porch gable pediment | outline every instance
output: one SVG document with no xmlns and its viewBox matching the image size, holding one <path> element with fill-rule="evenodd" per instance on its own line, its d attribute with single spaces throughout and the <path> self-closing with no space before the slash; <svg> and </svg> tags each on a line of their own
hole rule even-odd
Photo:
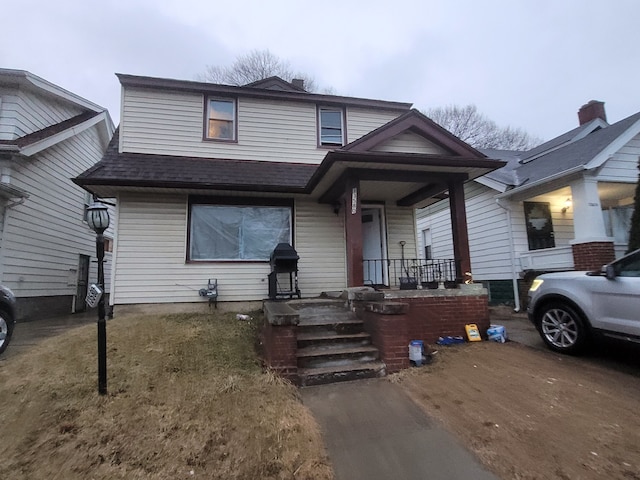
<svg viewBox="0 0 640 480">
<path fill-rule="evenodd" d="M 458 138 L 417 110 L 413 109 L 408 112 L 343 147 L 339 150 L 357 153 L 376 152 L 431 154 L 456 157 L 457 156 L 484 159 L 486 156 Z"/>
</svg>

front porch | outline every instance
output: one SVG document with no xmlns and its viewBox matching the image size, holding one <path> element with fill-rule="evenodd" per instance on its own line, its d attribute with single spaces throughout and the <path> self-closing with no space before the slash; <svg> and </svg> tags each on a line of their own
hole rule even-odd
<svg viewBox="0 0 640 480">
<path fill-rule="evenodd" d="M 410 367 L 408 347 L 411 340 L 421 340 L 426 344 L 435 343 L 440 336 L 465 335 L 465 325 L 474 322 L 483 333 L 489 326 L 489 313 L 486 289 L 478 284 L 463 285 L 452 288 L 421 289 L 409 290 L 389 289 L 382 292 L 369 287 L 354 288 L 325 294 L 322 298 L 284 301 L 264 301 L 265 319 L 261 334 L 266 364 L 276 372 L 299 386 L 386 375 Z"/>
</svg>

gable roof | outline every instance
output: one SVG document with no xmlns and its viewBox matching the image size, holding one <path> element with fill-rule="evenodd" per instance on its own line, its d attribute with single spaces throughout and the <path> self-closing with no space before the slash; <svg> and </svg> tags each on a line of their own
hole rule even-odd
<svg viewBox="0 0 640 480">
<path fill-rule="evenodd" d="M 31 90 L 36 90 L 42 93 L 74 104 L 82 108 L 98 112 L 106 111 L 106 109 L 77 95 L 27 71 L 23 70 L 0 68 L 0 85 L 18 85 L 23 88 Z"/>
<path fill-rule="evenodd" d="M 417 110 L 412 108 L 410 111 L 385 124 L 343 147 L 339 150 L 345 151 L 358 152 L 368 151 L 403 132 L 410 131 L 438 145 L 452 154 L 466 156 L 485 158 L 485 155 L 458 138 Z"/>
<path fill-rule="evenodd" d="M 273 76 L 263 79 L 244 85 L 246 87 L 257 88 L 281 91 L 294 92 L 302 92 L 306 93 L 306 89 L 298 87 L 294 84 L 287 81 L 277 76 Z"/>
<path fill-rule="evenodd" d="M 89 111 L 42 129 L 23 136 L 13 140 L 0 140 L 0 150 L 10 150 L 28 156 L 38 152 L 54 143 L 68 137 L 65 132 L 76 134 L 88 127 L 96 123 L 102 118 L 92 122 L 90 121 L 98 116 L 103 117 L 105 113 L 99 112 Z M 57 140 L 56 137 L 62 137 Z"/>
<path fill-rule="evenodd" d="M 544 183 L 551 179 L 569 175 L 578 171 L 594 169 L 602 165 L 607 158 L 618 150 L 634 136 L 640 133 L 640 112 L 639 112 L 609 126 L 601 127 L 599 123 L 589 122 L 589 126 L 585 129 L 580 128 L 559 136 L 565 139 L 564 145 L 554 148 L 559 142 L 555 139 L 547 143 L 553 146 L 545 153 L 539 153 L 532 155 L 528 152 L 498 151 L 484 151 L 487 153 L 507 161 L 507 166 L 486 175 L 487 179 L 502 184 L 505 188 L 500 189 L 481 181 L 493 188 L 504 192 L 502 196 L 507 196 Z M 585 135 L 568 143 L 566 139 L 572 136 L 574 139 L 576 135 Z"/>
<path fill-rule="evenodd" d="M 522 165 L 516 169 L 516 173 L 518 181 L 517 185 L 521 186 L 527 183 L 537 182 L 544 179 L 578 167 L 586 167 L 590 162 L 611 145 L 628 130 L 635 126 L 635 131 L 634 135 L 640 132 L 640 112 L 607 127 L 595 131 L 583 138 L 571 143 L 564 147 L 550 152 Z"/>
</svg>

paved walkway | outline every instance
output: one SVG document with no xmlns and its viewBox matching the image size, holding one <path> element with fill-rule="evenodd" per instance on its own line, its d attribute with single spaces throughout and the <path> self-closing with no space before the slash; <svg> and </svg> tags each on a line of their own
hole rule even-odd
<svg viewBox="0 0 640 480">
<path fill-rule="evenodd" d="M 432 480 L 497 480 L 496 476 L 490 473 L 446 431 L 426 416 L 400 388 L 385 379 L 371 379 L 305 388 L 301 389 L 303 401 L 321 425 L 324 439 L 336 476 L 336 480 L 389 480 L 427 479 Z"/>
</svg>

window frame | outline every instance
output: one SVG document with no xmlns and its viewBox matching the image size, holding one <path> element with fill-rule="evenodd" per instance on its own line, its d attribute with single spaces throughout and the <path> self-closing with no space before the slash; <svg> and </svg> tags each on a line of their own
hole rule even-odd
<svg viewBox="0 0 640 480">
<path fill-rule="evenodd" d="M 271 259 L 208 259 L 204 260 L 196 259 L 191 259 L 191 240 L 192 230 L 191 226 L 192 218 L 192 208 L 194 205 L 229 206 L 240 207 L 244 206 L 249 207 L 284 207 L 289 209 L 290 213 L 290 244 L 295 248 L 294 244 L 295 234 L 295 221 L 294 200 L 289 198 L 239 197 L 214 197 L 190 196 L 188 202 L 188 210 L 186 232 L 187 236 L 185 258 L 185 263 L 190 264 L 221 263 L 268 263 Z"/>
<path fill-rule="evenodd" d="M 345 146 L 347 137 L 346 128 L 346 108 L 339 106 L 317 105 L 317 113 L 316 117 L 317 121 L 317 146 L 320 148 L 333 148 Z M 323 143 L 322 138 L 322 111 L 333 112 L 339 112 L 341 121 L 341 143 Z"/>
<path fill-rule="evenodd" d="M 235 97 L 204 96 L 203 133 L 203 140 L 212 142 L 231 143 L 238 143 L 238 99 Z M 212 119 L 210 116 L 211 101 L 228 102 L 233 105 L 233 123 L 232 130 L 233 138 L 229 139 L 225 138 L 217 138 L 209 136 L 209 123 Z"/>
<path fill-rule="evenodd" d="M 552 213 L 549 202 L 525 201 L 523 205 L 525 217 L 525 223 L 527 235 L 528 247 L 529 251 L 543 250 L 556 247 Z M 535 227 L 531 221 L 532 219 L 531 214 L 534 208 L 539 208 L 543 212 L 546 224 L 539 229 Z"/>
</svg>

